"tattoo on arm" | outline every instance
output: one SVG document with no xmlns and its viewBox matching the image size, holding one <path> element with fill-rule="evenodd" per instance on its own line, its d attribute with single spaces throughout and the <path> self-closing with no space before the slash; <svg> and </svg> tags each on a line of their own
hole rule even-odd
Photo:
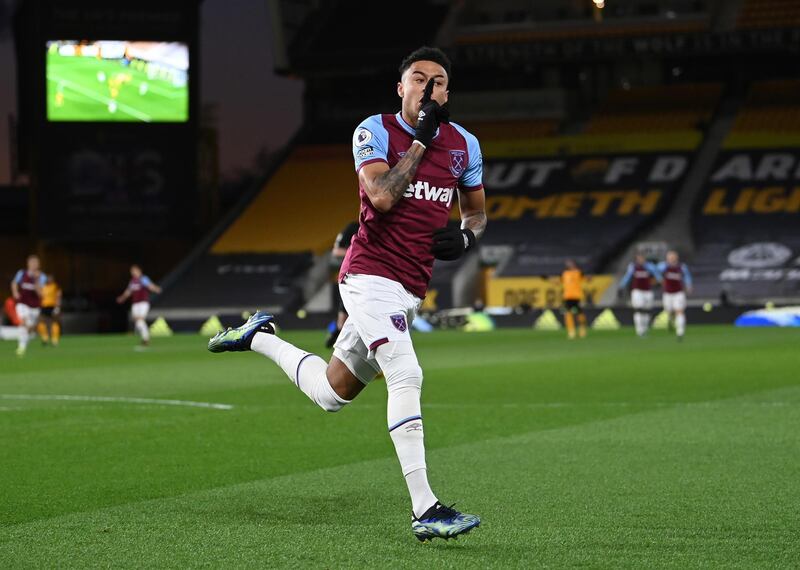
<svg viewBox="0 0 800 570">
<path fill-rule="evenodd" d="M 374 179 L 374 186 L 378 194 L 388 195 L 391 199 L 392 206 L 396 204 L 403 195 L 414 176 L 425 151 L 424 147 L 418 144 L 412 144 L 409 149 L 403 157 L 394 167 Z"/>
<path fill-rule="evenodd" d="M 476 239 L 480 239 L 483 234 L 487 224 L 487 217 L 485 211 L 476 211 L 464 217 L 461 225 L 462 229 L 470 229 L 475 235 Z"/>
</svg>

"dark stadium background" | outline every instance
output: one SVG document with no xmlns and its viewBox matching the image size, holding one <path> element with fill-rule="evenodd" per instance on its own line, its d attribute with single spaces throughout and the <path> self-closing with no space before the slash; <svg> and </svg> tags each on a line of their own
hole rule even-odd
<svg viewBox="0 0 800 570">
<path fill-rule="evenodd" d="M 7 282 L 29 252 L 36 252 L 64 288 L 65 332 L 122 331 L 128 327 L 126 312 L 112 301 L 125 284 L 128 264 L 138 262 L 166 291 L 155 300 L 151 318 L 164 317 L 175 330 L 195 330 L 213 314 L 229 325 L 255 306 L 272 310 L 293 326 L 323 327 L 333 313 L 328 252 L 335 236 L 356 214 L 356 187 L 348 146 L 353 127 L 368 114 L 396 110 L 396 67 L 403 55 L 422 44 L 441 45 L 453 60 L 452 118 L 475 132 L 483 145 L 490 223 L 481 250 L 455 263 L 437 263 L 426 309 L 441 324 L 460 323 L 459 309 L 479 302 L 493 309 L 498 325 L 528 325 L 558 303 L 558 276 L 565 258 L 573 257 L 593 279 L 586 290 L 590 319 L 609 306 L 624 325 L 631 317 L 615 286 L 636 248 L 656 260 L 674 246 L 693 270 L 697 286 L 690 299 L 689 322 L 732 322 L 744 309 L 791 302 L 799 296 L 797 223 L 797 97 L 798 4 L 787 0 L 632 0 L 597 6 L 590 1 L 552 2 L 411 1 L 395 6 L 339 1 L 135 2 L 122 9 L 101 1 L 22 0 L 0 4 L 0 54 L 4 76 L 0 96 L 4 112 L 0 158 L 1 278 Z M 190 45 L 190 120 L 185 124 L 49 123 L 45 114 L 43 48 L 47 40 L 93 38 L 180 40 Z M 138 194 L 136 164 L 147 152 L 155 152 L 162 186 L 155 202 Z M 400 8 L 413 24 L 380 26 L 386 9 Z M 82 183 L 99 190 L 90 203 L 75 204 Z M 113 216 L 103 214 L 112 194 L 126 196 Z M 91 182 L 74 177 L 82 165 Z M 730 177 L 712 179 L 727 164 Z"/>
</svg>

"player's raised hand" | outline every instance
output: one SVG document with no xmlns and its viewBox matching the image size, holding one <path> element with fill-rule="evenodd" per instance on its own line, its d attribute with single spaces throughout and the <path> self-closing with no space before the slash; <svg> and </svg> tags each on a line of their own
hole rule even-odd
<svg viewBox="0 0 800 570">
<path fill-rule="evenodd" d="M 418 115 L 415 133 L 415 140 L 425 147 L 429 145 L 435 135 L 440 123 L 449 121 L 449 111 L 432 98 L 432 95 L 436 79 L 432 78 L 426 84 L 421 101 L 421 107 Z"/>
<path fill-rule="evenodd" d="M 430 78 L 425 87 L 423 92 L 423 96 L 421 100 L 421 104 L 424 108 L 424 106 L 431 101 L 432 97 L 433 90 L 435 85 L 435 78 Z"/>
</svg>

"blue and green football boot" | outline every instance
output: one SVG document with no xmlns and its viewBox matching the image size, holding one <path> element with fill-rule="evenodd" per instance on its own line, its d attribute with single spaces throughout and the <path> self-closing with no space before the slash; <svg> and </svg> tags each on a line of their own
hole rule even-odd
<svg viewBox="0 0 800 570">
<path fill-rule="evenodd" d="M 480 525 L 480 518 L 476 515 L 461 513 L 452 508 L 454 504 L 448 507 L 438 502 L 418 518 L 412 516 L 412 531 L 418 540 L 424 542 L 438 537 L 447 540 L 466 533 Z"/>
<path fill-rule="evenodd" d="M 229 328 L 225 331 L 221 331 L 209 340 L 208 345 L 208 350 L 216 353 L 228 351 L 246 351 L 250 350 L 252 340 L 257 332 L 262 332 L 270 334 L 275 334 L 274 317 L 268 313 L 257 311 L 242 325 L 236 328 Z"/>
</svg>

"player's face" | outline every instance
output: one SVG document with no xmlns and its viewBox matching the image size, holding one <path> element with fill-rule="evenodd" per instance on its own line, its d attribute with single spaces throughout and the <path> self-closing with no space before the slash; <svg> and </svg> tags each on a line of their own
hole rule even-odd
<svg viewBox="0 0 800 570">
<path fill-rule="evenodd" d="M 447 103 L 449 93 L 447 89 L 448 79 L 444 68 L 435 62 L 422 60 L 415 62 L 406 70 L 397 86 L 398 95 L 402 98 L 402 106 L 403 114 L 406 120 L 413 119 L 414 125 L 420 108 L 424 90 L 426 85 L 431 78 L 435 80 L 432 98 L 441 105 Z"/>
<path fill-rule="evenodd" d="M 677 264 L 679 259 L 677 253 L 673 252 L 668 252 L 666 258 L 667 263 L 671 265 Z"/>
<path fill-rule="evenodd" d="M 635 258 L 635 262 L 640 265 L 644 264 L 645 263 L 645 259 L 643 255 L 636 255 Z"/>
<path fill-rule="evenodd" d="M 134 278 L 139 278 L 142 274 L 141 269 L 137 266 L 132 266 L 130 270 L 131 276 Z"/>
<path fill-rule="evenodd" d="M 30 256 L 27 261 L 27 267 L 28 271 L 33 272 L 40 270 L 40 263 L 39 258 L 35 256 Z"/>
</svg>

